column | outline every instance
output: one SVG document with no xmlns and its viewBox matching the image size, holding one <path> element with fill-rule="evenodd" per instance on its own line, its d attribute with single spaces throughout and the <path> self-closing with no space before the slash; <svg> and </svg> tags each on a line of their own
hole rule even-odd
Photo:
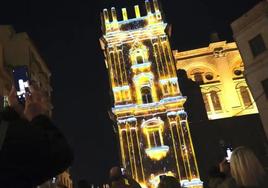
<svg viewBox="0 0 268 188">
<path fill-rule="evenodd" d="M 181 129 L 183 133 L 184 144 L 182 148 L 184 156 L 184 160 L 188 161 L 186 162 L 188 166 L 187 171 L 188 169 L 188 179 L 190 180 L 195 179 L 199 179 L 199 173 L 196 158 L 192 142 L 190 131 L 187 118 L 187 113 L 184 111 L 179 111 L 178 114 L 180 125 Z"/>
</svg>

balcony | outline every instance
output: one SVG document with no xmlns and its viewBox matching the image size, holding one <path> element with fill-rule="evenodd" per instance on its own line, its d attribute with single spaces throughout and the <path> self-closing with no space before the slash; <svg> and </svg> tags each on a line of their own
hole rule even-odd
<svg viewBox="0 0 268 188">
<path fill-rule="evenodd" d="M 164 156 L 165 158 L 169 150 L 169 147 L 164 145 L 163 146 L 148 148 L 149 149 L 145 149 L 145 151 L 147 155 L 150 159 L 159 161 L 160 160 L 164 158 Z"/>
<path fill-rule="evenodd" d="M 133 71 L 135 73 L 139 71 L 139 72 L 143 72 L 150 69 L 152 63 L 148 61 L 149 62 L 145 62 L 140 64 L 133 64 L 131 67 L 131 68 Z"/>
</svg>

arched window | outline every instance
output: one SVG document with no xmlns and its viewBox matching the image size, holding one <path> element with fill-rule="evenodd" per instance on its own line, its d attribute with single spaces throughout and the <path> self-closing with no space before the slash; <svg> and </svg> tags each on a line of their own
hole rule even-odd
<svg viewBox="0 0 268 188">
<path fill-rule="evenodd" d="M 160 160 L 166 156 L 169 150 L 169 147 L 164 144 L 163 134 L 164 126 L 164 122 L 159 118 L 153 118 L 143 122 L 141 126 L 144 134 L 147 141 L 146 143 L 147 143 L 146 147 L 145 152 L 150 159 L 159 161 Z"/>
<path fill-rule="evenodd" d="M 152 148 L 161 146 L 161 140 L 160 135 L 161 133 L 157 130 L 153 131 L 152 130 L 149 134 L 148 133 L 149 137 L 150 144 Z"/>
<path fill-rule="evenodd" d="M 221 107 L 220 99 L 217 92 L 215 91 L 211 91 L 210 93 L 213 106 L 215 111 L 222 110 L 222 105 Z"/>
<path fill-rule="evenodd" d="M 137 64 L 141 64 L 144 63 L 143 57 L 139 55 L 139 56 L 136 57 Z"/>
<path fill-rule="evenodd" d="M 168 92 L 168 88 L 167 84 L 163 84 L 163 88 L 164 94 L 168 94 L 169 90 Z"/>
<path fill-rule="evenodd" d="M 151 92 L 151 88 L 146 86 L 144 87 L 142 87 L 141 90 L 142 100 L 144 104 L 151 103 L 153 102 Z"/>
<path fill-rule="evenodd" d="M 210 107 L 207 96 L 205 95 L 207 94 L 202 94 L 204 103 L 205 105 L 206 111 L 209 112 L 211 111 Z"/>
<path fill-rule="evenodd" d="M 247 87 L 246 86 L 242 86 L 239 88 L 242 100 L 245 107 L 250 106 L 252 103 L 250 95 Z"/>
</svg>

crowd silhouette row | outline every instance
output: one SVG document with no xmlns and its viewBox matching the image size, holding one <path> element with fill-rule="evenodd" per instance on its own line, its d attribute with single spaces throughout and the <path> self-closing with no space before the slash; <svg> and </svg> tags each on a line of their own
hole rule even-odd
<svg viewBox="0 0 268 188">
<path fill-rule="evenodd" d="M 68 144 L 65 138 L 52 122 L 47 114 L 46 104 L 44 104 L 43 95 L 39 88 L 35 86 L 30 86 L 31 95 L 27 96 L 24 106 L 17 101 L 16 91 L 13 87 L 8 97 L 9 106 L 2 110 L 0 114 L 0 188 L 33 188 L 54 177 L 68 168 L 71 164 L 73 160 L 73 153 Z M 219 165 L 212 168 L 209 173 L 208 188 L 264 188 L 268 187 L 268 178 L 264 168 L 253 152 L 248 148 L 242 146 L 233 150 L 230 161 L 224 159 Z M 110 171 L 110 188 L 141 188 L 138 182 L 131 178 L 130 174 L 122 173 L 121 167 L 113 167 Z M 159 177 L 159 181 L 158 188 L 178 188 L 182 186 L 177 178 L 163 175 Z"/>
</svg>

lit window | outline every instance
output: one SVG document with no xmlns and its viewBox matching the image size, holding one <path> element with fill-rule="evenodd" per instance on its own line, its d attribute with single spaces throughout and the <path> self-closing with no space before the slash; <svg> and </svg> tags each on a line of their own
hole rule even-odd
<svg viewBox="0 0 268 188">
<path fill-rule="evenodd" d="M 151 92 L 151 88 L 146 86 L 146 87 L 141 88 L 142 100 L 144 104 L 151 103 L 153 102 Z"/>
<path fill-rule="evenodd" d="M 116 92 L 114 93 L 115 97 L 115 101 L 120 101 L 121 100 L 120 97 L 120 92 Z"/>
<path fill-rule="evenodd" d="M 224 54 L 224 49 L 221 47 L 217 48 L 215 48 L 213 54 L 214 52 L 214 56 L 218 58 L 218 57 L 222 57 L 226 54 Z"/>
<path fill-rule="evenodd" d="M 142 125 L 145 134 L 147 138 L 147 149 L 148 149 L 161 146 L 163 145 L 162 140 L 162 130 L 163 122 L 160 120 L 156 119 L 152 119 L 147 121 L 146 121 L 143 126 Z"/>
<path fill-rule="evenodd" d="M 149 132 L 149 136 L 150 144 L 152 148 L 155 147 L 161 146 L 162 145 L 161 142 L 160 136 L 160 132 L 159 130 L 156 130 Z"/>
<path fill-rule="evenodd" d="M 150 159 L 159 161 L 160 160 L 166 156 L 169 150 L 169 147 L 165 145 L 164 146 L 163 133 L 163 129 L 164 123 L 163 121 L 159 119 L 154 118 L 149 120 L 148 120 L 142 124 L 143 131 L 145 134 L 145 136 L 147 141 L 147 145 L 145 151 L 145 152 Z"/>
<path fill-rule="evenodd" d="M 264 92 L 268 100 L 268 78 L 266 79 L 261 82 L 264 90 Z"/>
<path fill-rule="evenodd" d="M 206 95 L 207 94 L 202 94 L 204 103 L 205 105 L 206 111 L 209 112 L 211 111 L 208 101 L 208 99 Z"/>
<path fill-rule="evenodd" d="M 136 58 L 137 64 L 141 64 L 145 61 L 143 61 L 143 57 L 141 56 L 137 56 Z"/>
<path fill-rule="evenodd" d="M 253 56 L 255 57 L 259 55 L 265 51 L 266 49 L 266 47 L 263 39 L 261 35 L 262 34 L 258 34 L 258 35 L 254 37 L 254 38 L 249 41 L 249 43 Z"/>
<path fill-rule="evenodd" d="M 222 110 L 222 105 L 221 107 L 220 99 L 217 92 L 215 91 L 211 91 L 210 95 L 211 93 L 211 98 L 214 109 L 216 111 Z"/>
<path fill-rule="evenodd" d="M 173 90 L 175 94 L 178 93 L 178 87 L 177 83 L 172 83 Z"/>
<path fill-rule="evenodd" d="M 127 90 L 124 91 L 125 95 L 125 100 L 130 100 L 130 98 L 129 91 Z"/>
<path fill-rule="evenodd" d="M 252 103 L 249 92 L 247 87 L 243 86 L 240 87 L 240 92 L 243 103 L 245 107 L 247 107 L 251 105 L 252 105 Z"/>
<path fill-rule="evenodd" d="M 168 94 L 168 87 L 165 83 L 163 86 L 164 94 Z"/>
</svg>

